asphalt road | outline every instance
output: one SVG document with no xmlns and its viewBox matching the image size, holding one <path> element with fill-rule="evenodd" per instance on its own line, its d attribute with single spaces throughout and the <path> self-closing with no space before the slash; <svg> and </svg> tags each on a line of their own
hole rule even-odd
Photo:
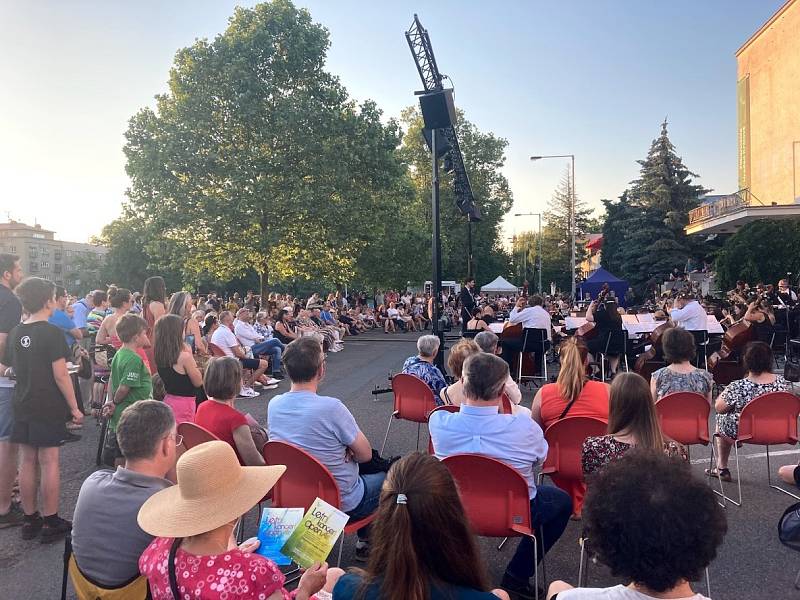
<svg viewBox="0 0 800 600">
<path fill-rule="evenodd" d="M 796 500 L 767 487 L 764 447 L 745 446 L 741 453 L 742 482 L 744 506 L 727 508 L 729 531 L 716 559 L 709 568 L 714 600 L 800 599 L 800 591 L 794 589 L 793 582 L 800 565 L 800 556 L 782 546 L 777 540 L 776 523 L 783 510 Z M 415 333 L 385 335 L 378 332 L 347 339 L 345 351 L 328 356 L 326 377 L 320 392 L 341 398 L 350 409 L 374 447 L 380 448 L 392 408 L 391 394 L 374 396 L 369 393 L 375 386 L 387 387 L 387 374 L 399 371 L 405 358 L 415 353 Z M 20 540 L 19 528 L 0 530 L 0 600 L 58 598 L 60 593 L 63 544 L 44 545 Z M 93 469 L 99 429 L 91 418 L 86 418 L 82 440 L 68 444 L 62 450 L 62 499 L 60 513 L 68 518 L 72 513 L 81 483 Z M 580 524 L 572 521 L 563 536 L 546 557 L 547 580 L 562 579 L 575 583 L 578 570 Z M 493 581 L 498 583 L 516 544 L 513 540 L 497 552 L 497 539 L 482 539 L 481 548 Z M 417 425 L 396 420 L 392 426 L 385 455 L 403 454 L 415 450 Z M 237 400 L 237 407 L 264 422 L 269 398 L 287 389 L 289 383 L 283 383 L 278 390 L 265 393 L 260 398 Z M 773 472 L 780 465 L 799 462 L 800 449 L 786 446 L 771 448 Z M 603 586 L 619 583 L 600 565 L 590 568 L 588 585 Z M 693 467 L 699 478 L 708 460 L 708 449 L 693 446 L 691 453 Z M 354 540 L 347 537 L 342 566 L 351 566 Z M 254 513 L 246 519 L 246 536 L 254 535 Z M 524 404 L 529 406 L 533 395 L 530 387 L 523 390 Z M 694 590 L 705 593 L 705 582 L 697 582 Z M 428 441 L 424 426 L 420 447 L 425 448 Z"/>
</svg>

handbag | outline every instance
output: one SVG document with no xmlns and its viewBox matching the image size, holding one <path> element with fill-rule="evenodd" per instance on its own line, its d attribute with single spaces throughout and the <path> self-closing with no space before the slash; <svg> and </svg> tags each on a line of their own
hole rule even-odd
<svg viewBox="0 0 800 600">
<path fill-rule="evenodd" d="M 796 551 L 800 551 L 800 502 L 790 506 L 785 510 L 778 523 L 778 532 L 780 542 L 787 547 Z"/>
<path fill-rule="evenodd" d="M 369 462 L 359 463 L 359 474 L 362 475 L 384 472 L 388 472 L 392 464 L 401 458 L 400 456 L 396 456 L 386 459 L 381 457 L 377 450 L 372 449 L 372 457 Z"/>
</svg>

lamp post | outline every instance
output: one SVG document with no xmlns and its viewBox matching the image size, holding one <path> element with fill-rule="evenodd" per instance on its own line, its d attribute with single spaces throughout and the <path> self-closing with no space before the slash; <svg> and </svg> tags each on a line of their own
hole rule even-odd
<svg viewBox="0 0 800 600">
<path fill-rule="evenodd" d="M 538 274 L 537 291 L 542 295 L 542 236 L 541 213 L 527 212 L 529 213 L 515 213 L 514 217 L 525 216 L 538 216 L 538 226 L 537 243 L 538 247 L 537 252 Z"/>
<path fill-rule="evenodd" d="M 558 158 L 571 158 L 571 203 L 570 208 L 569 223 L 571 243 L 571 293 L 572 301 L 575 302 L 576 286 L 575 276 L 576 264 L 576 243 L 575 220 L 575 155 L 553 155 L 531 156 L 529 160 L 534 161 L 545 159 Z"/>
</svg>

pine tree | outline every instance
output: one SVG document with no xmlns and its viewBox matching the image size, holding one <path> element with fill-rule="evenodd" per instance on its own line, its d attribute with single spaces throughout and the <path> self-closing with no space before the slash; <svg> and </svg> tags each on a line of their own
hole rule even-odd
<svg viewBox="0 0 800 600">
<path fill-rule="evenodd" d="M 604 255 L 603 264 L 617 267 L 619 274 L 633 285 L 641 285 L 653 278 L 663 280 L 674 267 L 683 269 L 690 257 L 704 256 L 702 240 L 688 237 L 684 231 L 689 211 L 699 205 L 699 197 L 710 191 L 692 182 L 698 175 L 688 170 L 669 139 L 666 119 L 662 124 L 660 136 L 653 141 L 646 159 L 637 161 L 641 167 L 639 178 L 633 181 L 618 205 L 606 204 L 606 208 L 616 211 L 613 217 L 608 212 L 605 230 L 611 234 L 609 239 L 604 237 Z"/>
<path fill-rule="evenodd" d="M 625 274 L 623 255 L 626 237 L 628 233 L 627 224 L 637 210 L 631 205 L 627 189 L 616 202 L 606 199 L 602 199 L 605 209 L 605 218 L 602 229 L 603 239 L 603 245 L 601 257 L 601 264 L 607 271 L 621 277 Z"/>
<path fill-rule="evenodd" d="M 570 173 L 568 168 L 551 199 L 544 217 L 547 224 L 543 230 L 543 284 L 547 287 L 551 281 L 555 282 L 560 290 L 569 290 L 571 285 L 570 276 L 570 254 L 571 250 L 570 215 L 572 200 L 572 191 Z M 592 210 L 575 194 L 575 234 L 577 238 L 587 233 L 592 221 Z M 576 247 L 576 271 L 585 257 L 586 251 L 583 245 L 578 243 Z"/>
</svg>

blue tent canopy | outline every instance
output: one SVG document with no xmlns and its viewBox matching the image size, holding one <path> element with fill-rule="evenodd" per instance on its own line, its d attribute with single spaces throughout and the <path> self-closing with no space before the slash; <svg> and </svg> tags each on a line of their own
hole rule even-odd
<svg viewBox="0 0 800 600">
<path fill-rule="evenodd" d="M 628 282 L 620 279 L 609 272 L 602 268 L 598 268 L 594 273 L 581 284 L 580 289 L 580 295 L 582 299 L 586 294 L 590 294 L 592 299 L 596 299 L 604 284 L 607 284 L 614 292 L 620 305 L 624 306 L 624 296 L 629 286 Z"/>
</svg>

